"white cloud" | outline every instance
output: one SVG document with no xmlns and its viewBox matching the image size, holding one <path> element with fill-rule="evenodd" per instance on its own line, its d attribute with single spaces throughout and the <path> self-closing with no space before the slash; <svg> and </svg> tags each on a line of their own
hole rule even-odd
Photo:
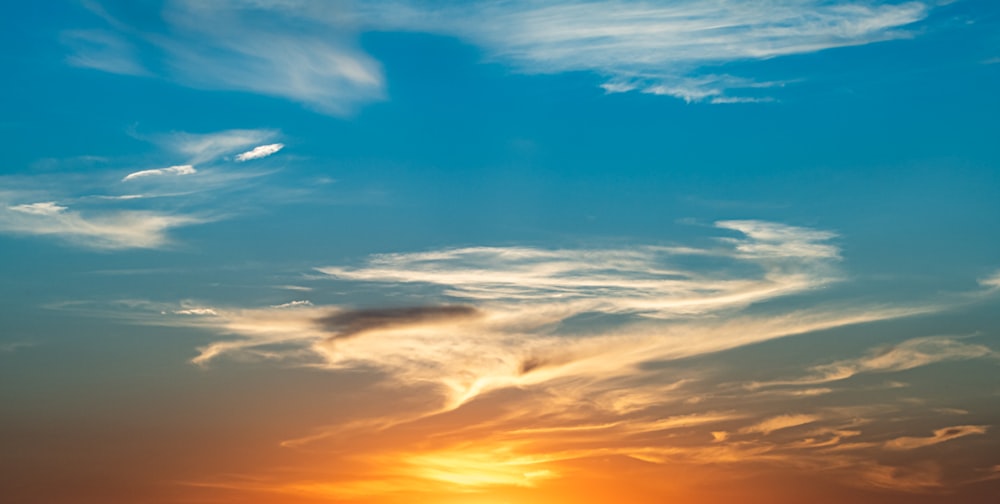
<svg viewBox="0 0 1000 504">
<path fill-rule="evenodd" d="M 293 300 L 293 301 L 286 303 L 270 306 L 273 308 L 279 309 L 310 306 L 314 306 L 312 302 L 308 300 Z"/>
<path fill-rule="evenodd" d="M 643 361 L 681 359 L 800 333 L 914 314 L 913 308 L 820 308 L 757 316 L 739 312 L 749 305 L 807 291 L 836 280 L 834 264 L 840 257 L 837 248 L 823 244 L 833 233 L 755 221 L 728 221 L 717 224 L 721 229 L 742 231 L 743 238 L 719 238 L 720 246 L 707 248 L 657 247 L 593 250 L 549 250 L 521 247 L 486 247 L 374 256 L 362 267 L 326 267 L 319 270 L 342 281 L 384 284 L 386 289 L 399 292 L 406 284 L 420 291 L 422 299 L 439 299 L 441 305 L 475 303 L 475 317 L 424 318 L 414 323 L 377 325 L 354 337 L 339 339 L 317 322 L 345 310 L 341 307 L 298 305 L 295 310 L 253 309 L 217 309 L 216 330 L 242 339 L 219 341 L 201 349 L 197 362 L 203 364 L 223 355 L 253 354 L 257 348 L 280 343 L 289 345 L 288 359 L 305 359 L 311 365 L 339 369 L 362 365 L 382 370 L 404 383 L 437 383 L 447 408 L 454 408 L 491 390 L 516 386 L 540 386 L 572 377 L 587 380 L 628 378 Z M 561 392 L 565 399 L 585 394 L 594 406 L 619 414 L 641 411 L 671 395 L 671 388 L 633 384 L 627 397 L 614 392 L 620 385 Z M 711 271 L 678 266 L 693 255 L 712 255 L 720 265 Z M 583 327 L 573 320 L 576 316 L 595 317 Z"/>
<path fill-rule="evenodd" d="M 443 286 L 447 295 L 483 301 L 544 301 L 559 304 L 575 304 L 578 310 L 590 309 L 613 312 L 642 312 L 650 316 L 703 313 L 721 309 L 739 307 L 770 298 L 816 288 L 837 280 L 831 262 L 839 258 L 837 247 L 823 243 L 835 236 L 831 233 L 757 221 L 721 221 L 716 227 L 742 232 L 743 238 L 720 238 L 727 247 L 719 249 L 687 249 L 650 246 L 616 250 L 548 250 L 528 248 L 477 247 L 422 253 L 377 255 L 362 268 L 324 267 L 317 270 L 333 277 L 357 281 L 431 284 Z M 743 276 L 731 277 L 724 271 L 699 272 L 668 266 L 672 262 L 690 255 L 716 255 L 730 258 L 734 264 L 746 262 L 764 265 L 764 272 L 757 278 Z M 776 268 L 775 261 L 789 263 Z"/>
<path fill-rule="evenodd" d="M 160 147 L 159 157 L 189 162 L 162 168 L 134 171 L 123 176 L 110 168 L 89 168 L 84 174 L 70 165 L 61 170 L 58 161 L 43 175 L 0 175 L 0 233 L 55 237 L 72 244 L 95 249 L 159 248 L 171 244 L 168 234 L 170 229 L 221 219 L 252 207 L 259 210 L 262 201 L 284 202 L 292 193 L 300 197 L 304 191 L 271 186 L 265 191 L 254 191 L 254 179 L 268 175 L 269 171 L 250 169 L 235 170 L 222 163 L 226 157 L 255 145 L 262 145 L 280 134 L 276 130 L 253 129 L 236 129 L 204 134 L 178 132 L 145 136 L 134 134 L 136 138 L 149 141 Z M 147 180 L 156 181 L 140 194 L 120 192 L 124 189 Z M 213 192 L 242 189 L 240 198 L 213 199 Z M 204 163 L 197 170 L 195 163 Z"/>
<path fill-rule="evenodd" d="M 199 307 L 194 307 L 192 308 L 187 308 L 173 311 L 174 314 L 184 315 L 205 316 L 215 316 L 219 314 L 215 310 L 211 308 Z"/>
<path fill-rule="evenodd" d="M 768 0 L 757 2 L 734 2 L 726 0 L 680 0 L 666 4 L 635 1 L 603 2 L 568 0 L 549 2 L 518 0 L 503 2 L 451 2 L 397 1 L 368 3 L 238 0 L 219 2 L 171 0 L 162 8 L 163 28 L 128 27 L 106 13 L 101 14 L 118 32 L 67 32 L 64 36 L 75 49 L 74 64 L 120 73 L 139 73 L 143 68 L 133 48 L 138 42 L 158 49 L 165 75 L 184 85 L 198 88 L 239 90 L 290 99 L 327 114 L 348 115 L 357 105 L 383 99 L 385 84 L 380 64 L 358 46 L 357 39 L 364 32 L 408 31 L 452 36 L 485 49 L 488 55 L 527 73 L 592 72 L 604 77 L 607 92 L 637 91 L 674 96 L 689 101 L 732 103 L 769 99 L 754 90 L 752 95 L 729 96 L 730 92 L 770 86 L 748 78 L 712 74 L 709 70 L 730 63 L 809 53 L 840 47 L 861 45 L 912 36 L 906 27 L 926 18 L 931 7 L 924 1 L 883 4 L 861 1 L 837 4 L 820 0 Z"/>
<path fill-rule="evenodd" d="M 113 211 L 87 216 L 64 207 L 50 206 L 34 207 L 30 205 L 17 205 L 0 212 L 0 231 L 14 234 L 58 237 L 75 244 L 88 248 L 109 250 L 135 248 L 157 248 L 170 244 L 166 232 L 172 228 L 205 222 L 204 218 L 166 214 L 150 211 Z"/>
<path fill-rule="evenodd" d="M 508 2 L 447 4 L 416 2 L 379 3 L 366 6 L 365 16 L 373 26 L 453 35 L 486 48 L 493 57 L 529 73 L 552 73 L 572 71 L 591 71 L 607 77 L 604 89 L 610 92 L 637 91 L 675 96 L 690 101 L 713 99 L 722 104 L 733 98 L 722 96 L 727 90 L 754 87 L 752 80 L 725 75 L 705 75 L 700 69 L 737 61 L 758 60 L 889 40 L 911 35 L 901 28 L 926 18 L 929 8 L 924 1 L 877 5 L 867 2 L 834 3 L 817 0 L 771 0 L 756 2 L 735 2 L 723 0 L 683 0 L 669 3 L 566 1 L 543 3 L 517 0 Z"/>
<path fill-rule="evenodd" d="M 267 157 L 276 153 L 284 147 L 284 144 L 278 143 L 258 146 L 249 151 L 237 155 L 235 159 L 238 162 L 242 162 Z"/>
<path fill-rule="evenodd" d="M 123 182 L 139 178 L 153 176 L 174 175 L 178 176 L 194 174 L 198 171 L 191 165 L 180 165 L 176 166 L 172 166 L 167 168 L 142 170 L 130 173 L 122 179 Z"/>
<path fill-rule="evenodd" d="M 148 138 L 165 149 L 185 158 L 188 164 L 196 165 L 217 161 L 221 158 L 232 153 L 269 140 L 279 135 L 278 131 L 265 129 L 233 129 L 218 132 L 199 134 L 180 132 L 163 135 L 154 135 Z"/>
<path fill-rule="evenodd" d="M 37 202 L 39 203 L 23 204 L 8 207 L 10 210 L 27 214 L 47 216 L 55 215 L 65 211 L 69 208 L 56 204 L 55 202 Z"/>
<path fill-rule="evenodd" d="M 997 271 L 992 274 L 979 280 L 979 284 L 992 290 L 1000 289 L 1000 271 Z"/>
</svg>

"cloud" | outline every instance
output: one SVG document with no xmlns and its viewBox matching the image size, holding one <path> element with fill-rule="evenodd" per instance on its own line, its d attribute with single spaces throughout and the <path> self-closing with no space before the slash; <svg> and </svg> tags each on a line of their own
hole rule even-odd
<svg viewBox="0 0 1000 504">
<path fill-rule="evenodd" d="M 742 312 L 751 305 L 811 290 L 838 280 L 839 249 L 826 243 L 834 233 L 756 221 L 724 221 L 717 224 L 718 231 L 728 233 L 706 248 L 649 246 L 624 249 L 575 249 L 551 250 L 522 247 L 482 247 L 374 256 L 359 267 L 330 266 L 318 269 L 341 282 L 362 282 L 394 292 L 408 290 L 425 299 L 442 299 L 441 305 L 400 308 L 349 309 L 333 306 L 297 306 L 295 310 L 221 308 L 211 325 L 221 333 L 238 336 L 203 347 L 196 361 L 202 365 L 225 355 L 252 355 L 261 348 L 288 344 L 287 359 L 333 369 L 349 369 L 360 365 L 381 370 L 402 383 L 437 384 L 445 409 L 453 409 L 491 391 L 507 388 L 541 386 L 568 379 L 587 380 L 628 379 L 644 361 L 669 361 L 728 349 L 790 335 L 918 313 L 928 308 L 817 308 L 765 315 Z M 671 394 L 669 387 L 632 384 L 624 397 L 620 385 L 562 392 L 566 400 L 585 394 L 594 405 L 615 414 L 642 411 Z M 718 266 L 708 270 L 684 266 L 690 259 L 708 257 Z"/>
<path fill-rule="evenodd" d="M 875 349 L 862 358 L 844 360 L 812 367 L 809 374 L 799 379 L 750 383 L 747 388 L 754 389 L 776 386 L 799 385 L 812 385 L 845 380 L 862 373 L 888 373 L 902 371 L 941 362 L 973 359 L 995 355 L 994 351 L 984 345 L 964 343 L 960 338 L 940 336 L 911 339 L 895 345 Z"/>
<path fill-rule="evenodd" d="M 813 423 L 820 419 L 819 416 L 798 414 L 799 415 L 783 415 L 767 419 L 753 425 L 747 427 L 740 430 L 741 433 L 760 433 L 766 435 L 776 431 Z"/>
<path fill-rule="evenodd" d="M 278 136 L 279 132 L 275 130 L 261 129 L 234 129 L 216 132 L 199 134 L 183 132 L 179 132 L 162 135 L 152 135 L 148 139 L 161 146 L 164 150 L 172 152 L 185 158 L 188 164 L 197 165 L 209 162 L 217 161 L 224 156 L 253 145 L 265 142 Z"/>
<path fill-rule="evenodd" d="M 429 324 L 473 317 L 480 314 L 475 308 L 468 306 L 426 306 L 424 307 L 389 308 L 368 309 L 345 311 L 317 319 L 316 322 L 325 330 L 334 334 L 330 339 L 337 340 L 352 337 L 370 330 Z"/>
<path fill-rule="evenodd" d="M 113 211 L 87 215 L 47 202 L 32 204 L 10 206 L 0 212 L 0 232 L 23 235 L 46 236 L 56 236 L 70 243 L 88 248 L 104 250 L 116 250 L 134 248 L 160 248 L 170 243 L 166 233 L 172 228 L 201 223 L 208 220 L 200 217 L 173 215 L 150 211 Z"/>
<path fill-rule="evenodd" d="M 207 316 L 217 316 L 218 314 L 215 309 L 210 308 L 200 307 L 194 308 L 189 308 L 177 310 L 173 311 L 174 314 L 184 315 Z"/>
<path fill-rule="evenodd" d="M 61 40 L 73 52 L 65 58 L 69 64 L 74 66 L 94 69 L 111 73 L 136 76 L 147 76 L 151 74 L 139 61 L 136 47 L 126 38 L 113 32 L 105 30 L 70 30 L 62 33 Z"/>
<path fill-rule="evenodd" d="M 194 174 L 198 171 L 191 165 L 179 165 L 166 168 L 156 169 L 151 169 L 133 172 L 125 176 L 122 180 L 123 182 L 145 177 L 153 176 L 174 175 L 178 176 Z"/>
<path fill-rule="evenodd" d="M 585 71 L 601 76 L 608 93 L 634 91 L 678 97 L 690 102 L 739 103 L 770 100 L 760 90 L 778 84 L 713 72 L 729 63 L 755 61 L 910 37 L 916 32 L 906 27 L 925 19 L 932 8 L 928 2 L 916 1 L 882 4 L 867 2 L 834 3 L 821 0 L 771 0 L 741 3 L 722 0 L 682 0 L 670 3 L 569 1 L 450 2 L 398 1 L 368 3 L 280 1 L 197 2 L 192 0 L 167 0 L 156 24 L 100 11 L 111 30 L 74 30 L 63 34 L 72 49 L 71 64 L 117 73 L 144 73 L 135 47 L 147 48 L 143 54 L 162 75 L 188 87 L 244 91 L 296 101 L 325 114 L 348 115 L 359 105 L 384 99 L 385 79 L 380 64 L 356 42 L 363 33 L 404 31 L 451 36 L 484 49 L 490 57 L 525 73 L 544 74 Z"/>
<path fill-rule="evenodd" d="M 81 247 L 105 250 L 118 250 L 134 248 L 161 248 L 172 244 L 167 234 L 174 228 L 214 221 L 247 212 L 258 212 L 267 202 L 284 203 L 293 193 L 298 202 L 308 190 L 270 185 L 263 191 L 254 180 L 274 172 L 251 169 L 234 169 L 226 157 L 255 145 L 259 145 L 280 135 L 277 130 L 255 129 L 234 129 L 216 132 L 196 134 L 184 132 L 132 136 L 152 143 L 160 149 L 154 155 L 169 162 L 187 161 L 167 167 L 135 171 L 123 175 L 115 169 L 89 166 L 85 173 L 76 169 L 79 157 L 71 164 L 51 159 L 44 174 L 0 175 L 0 233 L 30 236 L 50 236 Z M 141 193 L 122 192 L 135 184 L 145 188 Z M 113 165 L 113 160 L 102 159 L 102 165 Z M 215 195 L 224 191 L 228 197 L 223 199 Z M 156 184 L 141 184 L 155 179 Z"/>
<path fill-rule="evenodd" d="M 997 271 L 992 274 L 979 280 L 979 284 L 992 290 L 996 290 L 1000 289 L 1000 271 Z"/>
<path fill-rule="evenodd" d="M 961 425 L 938 429 L 933 431 L 933 435 L 928 437 L 901 437 L 886 441 L 884 445 L 886 449 L 895 450 L 910 450 L 933 445 L 959 438 L 971 435 L 981 435 L 986 433 L 989 426 L 979 425 Z"/>
<path fill-rule="evenodd" d="M 271 308 L 291 308 L 305 306 L 313 306 L 312 302 L 308 300 L 293 300 L 293 301 L 277 305 L 272 305 Z"/>
<path fill-rule="evenodd" d="M 819 0 L 744 2 L 717 0 L 684 0 L 670 3 L 565 1 L 546 3 L 516 1 L 497 3 L 432 4 L 421 2 L 401 2 L 370 5 L 363 15 L 373 27 L 450 34 L 485 48 L 494 59 L 506 62 L 527 73 L 593 72 L 606 78 L 604 89 L 609 92 L 637 91 L 674 96 L 689 101 L 731 102 L 733 98 L 755 98 L 725 96 L 726 91 L 769 85 L 738 77 L 705 73 L 704 68 L 722 67 L 725 63 L 760 60 L 909 37 L 905 27 L 926 18 L 930 9 L 925 1 L 877 5 L 869 2 L 832 3 Z"/>
<path fill-rule="evenodd" d="M 381 100 L 384 93 L 384 79 L 380 64 L 362 50 L 357 43 L 356 14 L 343 2 L 263 2 L 241 1 L 207 3 L 189 0 L 169 0 L 157 11 L 157 23 L 149 23 L 124 9 L 120 13 L 111 9 L 100 14 L 114 30 L 115 35 L 133 45 L 146 48 L 142 55 L 150 60 L 149 67 L 157 69 L 157 74 L 187 87 L 241 91 L 293 100 L 323 113 L 338 115 L 349 114 L 357 104 Z M 112 62 L 124 60 L 139 67 L 138 59 L 133 53 L 119 51 L 88 52 L 91 68 L 112 69 Z"/>
<path fill-rule="evenodd" d="M 258 146 L 249 151 L 237 155 L 235 159 L 238 162 L 242 162 L 267 157 L 281 150 L 284 146 L 284 144 L 278 143 Z"/>
<path fill-rule="evenodd" d="M 11 206 L 7 209 L 17 212 L 34 215 L 49 216 L 60 214 L 68 209 L 67 207 L 61 206 L 53 202 L 37 202 L 39 203 L 24 204 Z"/>
<path fill-rule="evenodd" d="M 832 265 L 838 258 L 836 247 L 822 243 L 835 236 L 831 233 L 756 221 L 721 221 L 716 227 L 743 233 L 743 238 L 719 238 L 726 248 L 701 249 L 640 246 L 618 250 L 550 250 L 516 247 L 477 247 L 422 253 L 377 255 L 362 268 L 322 267 L 317 270 L 334 278 L 356 281 L 442 285 L 446 295 L 485 302 L 524 302 L 544 300 L 550 304 L 575 305 L 572 309 L 580 311 L 631 312 L 653 317 L 703 313 L 730 308 L 738 308 L 766 299 L 813 289 L 838 280 Z M 729 257 L 735 265 L 742 262 L 758 264 L 765 269 L 759 277 L 732 276 L 724 269 L 709 272 L 689 271 L 668 266 L 671 261 L 699 255 Z"/>
</svg>

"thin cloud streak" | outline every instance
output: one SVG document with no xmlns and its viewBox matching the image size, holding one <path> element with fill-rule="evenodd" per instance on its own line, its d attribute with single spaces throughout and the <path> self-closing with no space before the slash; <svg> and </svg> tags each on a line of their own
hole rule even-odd
<svg viewBox="0 0 1000 504">
<path fill-rule="evenodd" d="M 866 356 L 856 359 L 844 360 L 812 367 L 808 375 L 797 379 L 766 382 L 755 382 L 745 385 L 750 390 L 779 386 L 807 386 L 842 381 L 863 373 L 886 373 L 897 372 L 942 362 L 982 358 L 997 355 L 994 351 L 985 345 L 964 343 L 959 338 L 942 336 L 911 339 L 887 348 L 875 349 Z"/>
<path fill-rule="evenodd" d="M 284 148 L 284 144 L 277 143 L 258 146 L 249 151 L 238 154 L 235 159 L 238 162 L 243 162 L 251 160 L 259 159 L 273 155 Z"/>
<path fill-rule="evenodd" d="M 0 210 L 0 232 L 18 235 L 54 236 L 76 245 L 99 250 L 117 250 L 135 248 L 160 248 L 171 244 L 166 232 L 173 228 L 207 222 L 203 217 L 173 215 L 150 211 L 116 211 L 87 215 L 71 210 L 66 207 L 50 206 L 15 205 Z"/>
<path fill-rule="evenodd" d="M 155 169 L 151 169 L 133 172 L 125 176 L 121 181 L 124 182 L 145 177 L 170 175 L 179 176 L 195 174 L 198 171 L 191 165 L 179 165 L 167 168 Z"/>
</svg>

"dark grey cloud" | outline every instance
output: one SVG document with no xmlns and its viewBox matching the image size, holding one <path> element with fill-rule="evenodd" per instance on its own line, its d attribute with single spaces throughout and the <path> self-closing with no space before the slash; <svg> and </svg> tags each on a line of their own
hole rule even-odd
<svg viewBox="0 0 1000 504">
<path fill-rule="evenodd" d="M 338 312 L 315 320 L 326 331 L 333 333 L 330 340 L 349 338 L 370 330 L 394 327 L 424 324 L 425 323 L 472 318 L 480 315 L 480 311 L 473 307 L 461 305 L 447 305 L 443 306 L 429 306 L 363 309 Z"/>
</svg>

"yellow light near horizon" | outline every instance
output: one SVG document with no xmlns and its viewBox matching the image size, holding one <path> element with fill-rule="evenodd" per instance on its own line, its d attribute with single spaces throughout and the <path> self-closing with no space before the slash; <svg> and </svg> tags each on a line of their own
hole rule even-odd
<svg viewBox="0 0 1000 504">
<path fill-rule="evenodd" d="M 547 460 L 543 458 L 514 454 L 504 448 L 485 450 L 473 448 L 463 448 L 410 456 L 405 460 L 412 469 L 411 474 L 419 478 L 453 484 L 470 491 L 479 488 L 501 486 L 531 487 L 541 480 L 552 478 L 558 475 L 551 470 L 539 465 Z"/>
</svg>

